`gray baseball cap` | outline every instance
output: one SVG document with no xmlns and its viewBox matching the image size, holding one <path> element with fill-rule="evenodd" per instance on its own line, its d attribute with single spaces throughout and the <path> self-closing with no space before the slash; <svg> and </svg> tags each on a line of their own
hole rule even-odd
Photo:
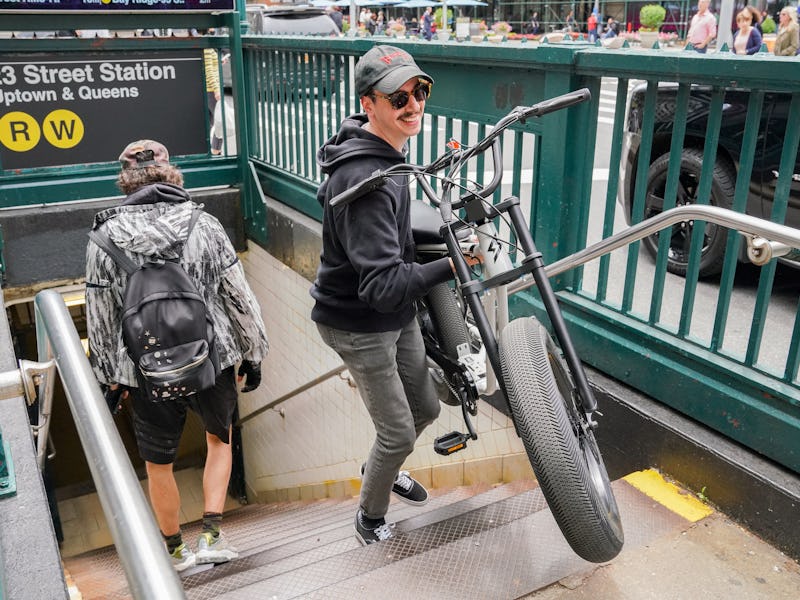
<svg viewBox="0 0 800 600">
<path fill-rule="evenodd" d="M 385 94 L 395 92 L 408 80 L 416 77 L 425 79 L 433 83 L 433 79 L 419 68 L 409 53 L 397 47 L 384 45 L 374 47 L 362 56 L 356 65 L 354 78 L 357 93 L 359 97 L 366 95 L 373 89 Z"/>
</svg>

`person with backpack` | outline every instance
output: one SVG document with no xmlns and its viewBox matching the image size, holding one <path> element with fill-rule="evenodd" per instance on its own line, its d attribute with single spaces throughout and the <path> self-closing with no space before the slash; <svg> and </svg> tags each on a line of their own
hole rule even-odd
<svg viewBox="0 0 800 600">
<path fill-rule="evenodd" d="M 145 460 L 151 505 L 175 569 L 180 572 L 196 564 L 225 562 L 239 555 L 219 530 L 232 466 L 231 429 L 237 402 L 237 379 L 233 368 L 239 362 L 238 377 L 245 393 L 257 388 L 261 380 L 261 364 L 269 348 L 261 313 L 230 240 L 218 220 L 195 203 L 184 188 L 181 170 L 170 164 L 166 146 L 153 140 L 139 140 L 126 146 L 119 158 L 122 168 L 116 183 L 126 197 L 119 206 L 100 211 L 95 217 L 87 247 L 86 300 L 89 357 L 98 382 L 106 388 L 106 398 L 113 409 L 124 398 L 131 399 L 135 434 L 140 456 Z M 204 515 L 196 553 L 183 541 L 179 522 L 180 496 L 172 469 L 188 408 L 197 413 L 204 424 L 208 449 L 204 470 Z"/>
</svg>

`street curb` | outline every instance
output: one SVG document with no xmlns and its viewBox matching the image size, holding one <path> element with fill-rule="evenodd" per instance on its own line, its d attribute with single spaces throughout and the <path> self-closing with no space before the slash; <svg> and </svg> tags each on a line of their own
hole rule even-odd
<svg viewBox="0 0 800 600">
<path fill-rule="evenodd" d="M 796 534 L 798 509 L 800 505 L 800 476 L 786 469 L 698 423 L 598 372 L 588 368 L 587 372 L 603 414 L 598 431 L 598 439 L 612 480 L 637 470 L 654 467 L 692 492 L 699 493 L 723 513 L 795 559 L 800 559 L 800 539 Z"/>
</svg>

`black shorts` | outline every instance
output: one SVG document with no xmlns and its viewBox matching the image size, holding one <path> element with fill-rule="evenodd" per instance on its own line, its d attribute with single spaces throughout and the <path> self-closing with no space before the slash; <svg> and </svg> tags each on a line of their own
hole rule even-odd
<svg viewBox="0 0 800 600">
<path fill-rule="evenodd" d="M 171 464 L 174 460 L 185 423 L 187 408 L 190 408 L 199 415 L 207 432 L 215 435 L 225 443 L 229 443 L 229 431 L 237 404 L 237 390 L 233 366 L 221 371 L 213 387 L 183 399 L 157 402 L 146 399 L 136 390 L 133 394 L 134 427 L 140 456 L 143 460 L 157 464 Z"/>
</svg>

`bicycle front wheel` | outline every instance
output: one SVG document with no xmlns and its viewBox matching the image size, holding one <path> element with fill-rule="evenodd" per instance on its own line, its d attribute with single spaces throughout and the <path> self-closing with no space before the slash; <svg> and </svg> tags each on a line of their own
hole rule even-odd
<svg viewBox="0 0 800 600">
<path fill-rule="evenodd" d="M 550 335 L 535 318 L 513 320 L 501 333 L 499 344 L 502 373 L 512 413 L 534 472 L 556 522 L 573 551 L 587 561 L 598 563 L 610 560 L 620 552 L 624 539 L 620 516 L 605 467 L 592 431 L 587 425 L 585 415 L 577 404 L 577 395 L 567 367 Z"/>
</svg>

